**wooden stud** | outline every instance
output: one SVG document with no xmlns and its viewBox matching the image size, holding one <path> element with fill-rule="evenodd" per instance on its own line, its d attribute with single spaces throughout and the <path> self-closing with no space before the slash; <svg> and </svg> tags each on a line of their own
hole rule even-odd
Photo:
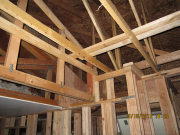
<svg viewBox="0 0 180 135">
<path fill-rule="evenodd" d="M 52 71 L 49 69 L 47 72 L 47 79 L 48 81 L 52 81 Z M 50 98 L 50 92 L 45 92 L 45 98 L 51 99 Z"/>
<path fill-rule="evenodd" d="M 33 115 L 28 115 L 27 122 L 26 135 L 32 135 L 33 125 Z"/>
<path fill-rule="evenodd" d="M 81 58 L 86 60 L 92 64 L 96 66 L 102 70 L 106 72 L 109 72 L 111 69 L 103 64 L 93 57 L 78 47 L 73 43 L 69 41 L 62 36 L 57 33 L 43 24 L 38 21 L 31 16 L 24 12 L 18 8 L 13 4 L 9 1 L 3 0 L 1 0 L 0 7 L 3 10 L 14 17 L 18 19 L 32 28 L 36 30 L 45 36 L 46 36 L 58 44 L 73 52 L 77 55 L 81 57 Z M 15 31 L 12 33 L 11 32 L 12 32 L 10 29 L 12 28 L 8 28 L 11 31 L 10 34 L 13 34 L 24 40 L 28 42 L 28 41 L 24 39 L 27 39 L 27 37 L 26 38 L 22 38 L 20 35 L 16 35 L 21 31 L 18 30 L 20 30 L 19 28 L 17 29 L 16 30 L 17 33 L 14 33 Z M 30 43 L 34 45 L 35 43 L 30 42 Z M 56 57 L 61 57 L 58 55 L 56 55 Z M 8 31 L 8 30 L 3 28 L 4 30 Z M 83 68 L 79 66 L 77 66 L 80 68 Z M 27 34 L 29 33 L 24 34 L 27 36 Z M 48 51 L 46 50 L 46 52 L 50 52 Z M 70 64 L 72 62 L 71 60 Z M 45 47 L 41 48 L 42 49 Z M 17 15 L 18 13 L 18 17 Z M 8 26 L 9 27 L 9 23 Z M 22 29 L 21 30 L 22 31 L 23 31 Z M 14 28 L 14 25 L 13 26 Z M 37 44 L 37 41 L 36 43 Z M 52 47 L 51 48 L 52 50 Z M 57 53 L 57 50 L 56 51 Z M 54 56 L 54 53 L 53 54 Z"/>
<path fill-rule="evenodd" d="M 175 115 L 172 104 L 170 100 L 169 93 L 168 95 L 167 85 L 165 79 L 165 77 L 158 77 L 160 78 L 156 78 L 155 83 L 156 81 L 156 86 L 158 90 L 159 95 L 159 99 L 162 113 L 163 117 L 168 117 L 163 119 L 164 121 L 165 128 L 166 130 L 166 134 L 169 135 L 179 135 L 179 132 L 176 120 Z"/>
<path fill-rule="evenodd" d="M 20 43 L 21 39 L 17 37 L 15 36 L 17 35 L 13 35 L 11 34 L 9 41 L 8 47 L 6 55 L 5 63 L 4 65 L 10 68 L 10 65 L 13 64 L 13 69 L 16 69 L 18 55 L 19 51 Z M 28 0 L 18 0 L 18 7 L 24 11 L 26 11 L 27 4 Z M 16 19 L 14 20 L 14 24 L 21 28 L 23 27 L 23 23 Z"/>
<path fill-rule="evenodd" d="M 82 107 L 82 131 L 83 135 L 91 135 L 91 107 Z"/>
<path fill-rule="evenodd" d="M 82 128 L 81 124 L 82 126 L 81 113 L 74 113 L 74 135 L 81 135 L 81 131 L 82 129 L 81 126 Z"/>
<path fill-rule="evenodd" d="M 102 117 L 97 117 L 97 135 L 103 135 L 102 121 Z"/>
<path fill-rule="evenodd" d="M 54 111 L 54 117 L 53 124 L 53 128 L 52 135 L 60 135 L 61 126 L 62 120 L 62 111 Z"/>
<path fill-rule="evenodd" d="M 33 119 L 32 128 L 32 132 L 31 130 L 32 134 L 33 135 L 35 135 L 37 132 L 37 126 L 38 118 L 38 114 L 33 114 Z"/>
<path fill-rule="evenodd" d="M 115 98 L 114 84 L 114 78 L 110 78 L 112 79 L 107 79 L 106 81 L 107 95 L 107 99 L 111 99 Z"/>
<path fill-rule="evenodd" d="M 10 126 L 11 118 L 5 118 L 5 121 L 4 128 L 7 127 L 9 127 Z M 3 135 L 8 135 L 9 131 L 9 129 L 4 129 L 4 131 Z"/>
<path fill-rule="evenodd" d="M 62 113 L 62 121 L 61 125 L 62 123 L 61 128 L 61 134 L 64 135 L 71 135 L 71 110 L 63 110 Z"/>
<path fill-rule="evenodd" d="M 47 112 L 47 116 L 46 125 L 46 135 L 51 135 L 51 131 L 52 117 L 52 112 Z"/>
</svg>

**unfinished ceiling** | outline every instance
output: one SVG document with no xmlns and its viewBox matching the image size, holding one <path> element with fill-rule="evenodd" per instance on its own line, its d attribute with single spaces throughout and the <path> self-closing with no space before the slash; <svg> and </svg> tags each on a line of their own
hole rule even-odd
<svg viewBox="0 0 180 135">
<path fill-rule="evenodd" d="M 91 38 L 91 20 L 81 0 L 43 0 L 47 5 L 54 13 L 65 26 L 73 35 L 79 42 L 83 46 L 81 47 L 85 48 L 92 45 Z M 172 13 L 180 9 L 180 6 L 177 0 L 144 0 L 145 6 L 145 11 L 147 22 L 150 22 Z M 180 27 L 178 27 L 152 37 L 152 42 L 155 49 L 161 50 L 167 53 L 175 51 L 180 49 L 179 42 L 180 44 L 179 31 Z M 88 0 L 89 3 L 97 19 L 101 26 L 104 36 L 108 38 L 112 37 L 112 30 L 111 17 L 104 7 L 99 5 L 102 4 L 97 0 Z M 114 0 L 115 5 L 131 29 L 137 28 L 138 26 L 128 0 Z M 27 13 L 43 23 L 58 32 L 58 28 L 54 24 L 44 13 L 36 4 L 33 0 L 29 0 L 27 9 Z M 136 62 L 144 60 L 144 59 L 137 49 L 132 48 L 125 46 L 121 48 L 122 62 L 125 63 L 132 62 Z M 1 36 L 0 41 L 0 47 L 6 52 L 9 39 L 9 34 L 1 29 L 0 32 Z M 113 65 L 107 53 L 100 54 L 96 58 L 103 63 L 112 69 L 114 69 Z M 19 58 L 38 58 L 31 54 L 29 50 L 25 49 L 21 44 Z M 28 27 L 27 28 L 30 32 L 43 40 L 56 47 L 58 46 L 57 44 Z M 140 1 L 141 0 L 134 0 L 134 3 L 141 21 L 144 25 L 144 21 Z M 38 76 L 45 79 L 46 78 L 47 70 L 45 69 L 43 70 L 33 70 L 33 73 Z M 52 57 L 43 51 L 35 47 L 45 58 L 43 59 L 53 60 L 53 57 Z M 167 69 L 174 68 L 171 66 L 167 66 L 163 65 L 159 67 L 163 69 Z M 87 80 L 86 73 L 84 71 L 82 79 L 85 83 Z M 118 91 L 119 84 L 117 80 L 115 82 L 115 90 Z M 145 71 L 145 75 L 153 72 L 151 68 Z M 173 65 L 176 67 L 179 67 L 179 61 L 175 61 Z M 117 31 L 118 35 L 124 32 L 118 27 Z M 73 71 L 78 75 L 78 68 L 73 67 Z M 100 38 L 96 38 L 96 43 L 101 42 Z M 17 0 L 9 0 L 15 4 L 17 4 Z M 55 83 L 55 72 L 53 75 L 53 80 Z M 141 40 L 142 45 L 145 45 L 143 40 Z M 98 70 L 99 74 L 103 73 L 102 71 Z M 70 53 L 68 50 L 66 53 Z M 65 63 L 69 66 L 71 65 Z M 114 53 L 114 49 L 112 52 Z M 55 66 L 52 68 L 56 68 Z M 124 84 L 121 85 L 124 86 Z"/>
</svg>

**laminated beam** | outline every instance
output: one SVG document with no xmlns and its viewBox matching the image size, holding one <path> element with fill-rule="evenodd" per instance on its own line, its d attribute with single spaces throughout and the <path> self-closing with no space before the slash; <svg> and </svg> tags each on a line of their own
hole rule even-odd
<svg viewBox="0 0 180 135">
<path fill-rule="evenodd" d="M 58 44 L 64 47 L 70 51 L 74 53 L 80 57 L 82 59 L 84 59 L 95 66 L 99 68 L 105 72 L 107 72 L 111 71 L 111 69 L 90 55 L 80 48 L 78 47 L 73 43 L 69 41 L 59 34 L 43 24 L 35 19 L 31 16 L 25 12 L 20 9 L 9 1 L 4 0 L 0 0 L 0 9 L 1 9 L 27 25 L 32 28 L 39 32 L 45 36 L 49 38 Z M 16 33 L 15 35 L 17 36 Z M 6 30 L 7 32 L 7 29 Z"/>
<path fill-rule="evenodd" d="M 88 102 L 91 98 L 91 95 L 84 92 L 77 90 L 64 86 L 62 89 L 60 85 L 43 79 L 27 74 L 16 70 L 14 70 L 11 72 L 9 72 L 9 68 L 8 68 L 4 66 L 0 65 L 0 78 L 5 80 L 17 83 L 24 85 L 25 85 L 39 89 L 40 89 L 51 92 L 67 96 L 72 97 L 78 99 L 84 100 L 88 100 Z"/>
<path fill-rule="evenodd" d="M 137 36 L 138 40 L 139 40 L 155 35 L 160 33 L 174 28 L 180 26 L 180 11 L 178 11 L 176 12 L 161 18 L 149 23 L 139 27 L 132 30 L 135 35 Z M 101 54 L 108 51 L 108 50 L 112 50 L 126 45 L 132 43 L 130 39 L 128 39 L 125 33 L 124 33 L 114 37 L 113 37 L 102 42 L 96 44 L 92 46 L 85 48 L 84 50 L 91 55 L 94 56 Z M 159 50 L 157 51 L 156 49 L 154 50 L 157 55 L 162 55 L 167 54 L 167 52 Z M 71 54 L 72 57 L 77 58 L 77 56 L 73 54 Z"/>
<path fill-rule="evenodd" d="M 100 0 L 100 1 L 102 4 L 114 19 L 121 28 L 132 42 L 137 48 L 142 55 L 148 62 L 151 66 L 155 72 L 159 72 L 158 71 L 156 66 L 152 60 L 146 52 L 139 41 L 136 36 L 125 21 L 114 5 L 111 1 L 112 0 L 105 0 L 107 1 Z"/>
<path fill-rule="evenodd" d="M 1 25 L 0 28 L 1 28 L 9 32 L 10 33 L 11 33 L 24 40 L 41 49 L 59 58 L 60 58 L 65 61 L 72 64 L 77 67 L 87 72 L 95 75 L 95 72 L 90 68 L 86 65 L 65 54 L 64 55 L 61 51 L 54 47 L 50 45 L 44 41 L 38 38 L 22 29 L 11 23 L 1 17 L 0 18 L 0 23 L 4 25 Z M 108 71 L 110 71 L 109 69 Z"/>
</svg>

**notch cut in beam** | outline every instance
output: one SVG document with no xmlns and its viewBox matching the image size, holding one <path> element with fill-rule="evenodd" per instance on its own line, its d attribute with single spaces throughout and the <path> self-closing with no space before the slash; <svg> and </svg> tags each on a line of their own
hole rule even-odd
<svg viewBox="0 0 180 135">
<path fill-rule="evenodd" d="M 74 53 L 82 59 L 84 59 L 88 62 L 92 64 L 105 72 L 110 72 L 111 70 L 111 69 L 99 61 L 95 58 L 90 55 L 83 50 L 78 47 L 73 43 L 68 40 L 62 36 L 60 35 L 56 32 L 43 24 L 25 12 L 20 9 L 9 1 L 5 0 L 0 0 L 0 9 L 6 12 L 12 16 L 19 20 L 30 27 L 34 29 L 45 36 L 49 38 L 58 44 L 62 46 L 70 51 Z"/>
</svg>

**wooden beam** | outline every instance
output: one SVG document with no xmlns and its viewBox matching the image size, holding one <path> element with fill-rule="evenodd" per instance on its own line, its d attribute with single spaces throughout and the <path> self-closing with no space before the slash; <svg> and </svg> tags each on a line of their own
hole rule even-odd
<svg viewBox="0 0 180 135">
<path fill-rule="evenodd" d="M 61 124 L 62 120 L 62 111 L 54 111 L 53 124 L 53 126 L 52 135 L 60 135 L 60 131 L 62 130 L 61 127 L 62 122 Z"/>
<path fill-rule="evenodd" d="M 82 107 L 82 131 L 83 135 L 91 135 L 91 107 Z"/>
<path fill-rule="evenodd" d="M 151 43 L 153 42 L 148 42 L 148 40 L 146 39 L 144 39 L 145 44 L 149 54 L 154 63 L 157 65 L 157 63 L 156 58 L 154 53 L 154 49 Z M 129 0 L 129 2 L 133 12 L 138 25 L 138 26 L 142 26 L 141 22 L 136 9 L 134 4 L 133 0 Z M 144 11 L 143 8 L 142 10 Z M 151 40 L 150 37 L 149 39 Z"/>
<path fill-rule="evenodd" d="M 81 135 L 81 133 L 82 127 L 81 129 L 82 125 L 81 127 L 82 123 L 81 113 L 74 113 L 74 135 Z"/>
<path fill-rule="evenodd" d="M 102 31 L 100 26 L 98 22 L 91 9 L 89 5 L 87 0 L 83 0 L 84 6 L 85 4 L 86 10 L 87 10 L 92 21 L 100 37 L 102 41 L 105 41 L 105 38 Z M 112 62 L 115 69 L 116 70 L 118 70 L 118 66 L 112 52 L 110 51 L 107 52 Z"/>
<path fill-rule="evenodd" d="M 46 135 L 51 135 L 51 130 L 52 116 L 52 112 L 47 112 L 47 116 L 46 125 Z"/>
<path fill-rule="evenodd" d="M 63 60 L 68 62 L 83 70 L 87 72 L 87 71 L 92 74 L 95 74 L 93 70 L 84 64 L 76 60 L 69 56 L 64 54 L 59 50 L 40 39 L 36 37 L 22 29 L 9 22 L 4 19 L 0 17 L 0 20 L 1 24 L 5 24 L 3 28 L 1 27 L 2 29 L 6 30 L 22 39 L 43 50 L 57 57 L 62 59 Z M 109 69 L 108 71 L 110 71 Z"/>
<path fill-rule="evenodd" d="M 33 114 L 33 118 L 32 129 L 32 135 L 35 135 L 37 132 L 37 126 L 38 118 L 38 114 Z"/>
<path fill-rule="evenodd" d="M 42 0 L 34 0 L 35 2 L 43 11 L 51 20 L 61 31 L 62 29 L 68 39 L 75 44 L 80 48 L 82 49 L 83 48 L 79 43 L 74 37 L 66 28 L 61 22 L 55 15 L 48 7 Z"/>
<path fill-rule="evenodd" d="M 152 60 L 146 52 L 139 41 L 136 36 L 125 21 L 114 5 L 110 0 L 105 0 L 107 1 L 100 0 L 100 1 L 102 4 L 111 15 L 117 23 L 126 34 L 128 37 L 137 48 L 142 55 L 148 62 L 151 66 L 155 72 L 158 72 L 157 68 L 153 61 Z"/>
<path fill-rule="evenodd" d="M 172 104 L 170 100 L 170 99 L 167 88 L 165 77 L 161 77 L 156 79 L 156 86 L 158 90 L 159 95 L 160 103 L 162 114 L 162 115 L 166 115 L 164 117 L 168 116 L 166 117 L 168 118 L 163 119 L 164 121 L 165 128 L 166 130 L 166 134 L 169 135 L 173 134 L 175 135 L 179 135 L 179 132 L 176 120 L 175 115 Z"/>
<path fill-rule="evenodd" d="M 54 61 L 50 60 L 42 60 L 36 59 L 18 58 L 17 62 L 18 60 L 17 64 L 20 65 L 46 65 L 44 66 L 48 65 L 55 66 L 57 65 Z M 5 57 L 0 57 L 0 63 L 3 64 L 5 60 Z"/>
<path fill-rule="evenodd" d="M 39 32 L 45 36 L 49 38 L 58 44 L 73 52 L 81 58 L 86 60 L 92 64 L 96 66 L 102 70 L 106 72 L 109 72 L 111 69 L 106 66 L 102 63 L 100 62 L 84 51 L 71 42 L 66 39 L 62 36 L 60 35 L 56 32 L 51 29 L 38 21 L 31 16 L 21 10 L 16 6 L 9 1 L 3 0 L 1 0 L 0 3 L 0 9 L 4 10 L 6 12 L 14 17 L 18 19 L 32 28 Z M 17 29 L 18 32 L 21 29 Z M 14 33 L 17 37 L 17 32 L 16 34 Z M 7 28 L 6 31 L 8 31 Z M 14 27 L 13 25 L 12 27 Z M 23 40 L 25 40 L 24 38 Z"/>
<path fill-rule="evenodd" d="M 27 122 L 27 124 L 26 135 L 32 135 L 33 125 L 33 115 L 28 115 Z"/>
<path fill-rule="evenodd" d="M 134 29 L 132 30 L 135 35 L 136 35 L 139 40 L 155 35 L 160 33 L 171 29 L 179 26 L 180 24 L 180 11 L 176 12 L 161 18 L 149 23 L 142 26 Z M 132 43 L 127 37 L 125 33 L 122 34 L 117 36 L 99 43 L 96 44 L 92 46 L 85 48 L 84 50 L 88 53 L 93 56 L 103 53 L 109 50 L 112 50 L 116 48 L 124 46 L 128 44 Z M 160 53 L 159 55 L 167 54 L 167 52 L 158 50 L 161 51 L 158 53 Z M 77 58 L 77 56 L 73 54 L 72 57 Z"/>
<path fill-rule="evenodd" d="M 7 50 L 5 61 L 4 65 L 10 68 L 12 64 L 13 67 L 11 68 L 16 69 L 17 62 L 19 51 L 20 43 L 21 39 L 17 37 L 15 36 L 17 35 L 12 35 L 11 33 L 10 37 Z M 27 4 L 28 0 L 18 0 L 18 7 L 24 11 L 26 11 Z M 23 27 L 23 23 L 16 19 L 14 20 L 14 24 L 21 28 Z"/>
<path fill-rule="evenodd" d="M 39 89 L 41 89 L 47 91 L 56 93 L 64 95 L 70 95 L 68 96 L 72 97 L 85 100 L 89 100 L 91 99 L 91 95 L 87 94 L 87 93 L 76 90 L 70 88 L 65 86 L 62 89 L 60 85 L 34 76 L 24 73 L 21 72 L 16 70 L 13 70 L 13 72 L 9 72 L 9 68 L 5 67 L 1 65 L 0 66 L 0 78 L 6 80 L 21 84 L 25 85 Z"/>
<path fill-rule="evenodd" d="M 62 135 L 71 135 L 71 110 L 63 110 L 62 113 L 62 120 L 61 127 L 60 131 Z"/>
</svg>

